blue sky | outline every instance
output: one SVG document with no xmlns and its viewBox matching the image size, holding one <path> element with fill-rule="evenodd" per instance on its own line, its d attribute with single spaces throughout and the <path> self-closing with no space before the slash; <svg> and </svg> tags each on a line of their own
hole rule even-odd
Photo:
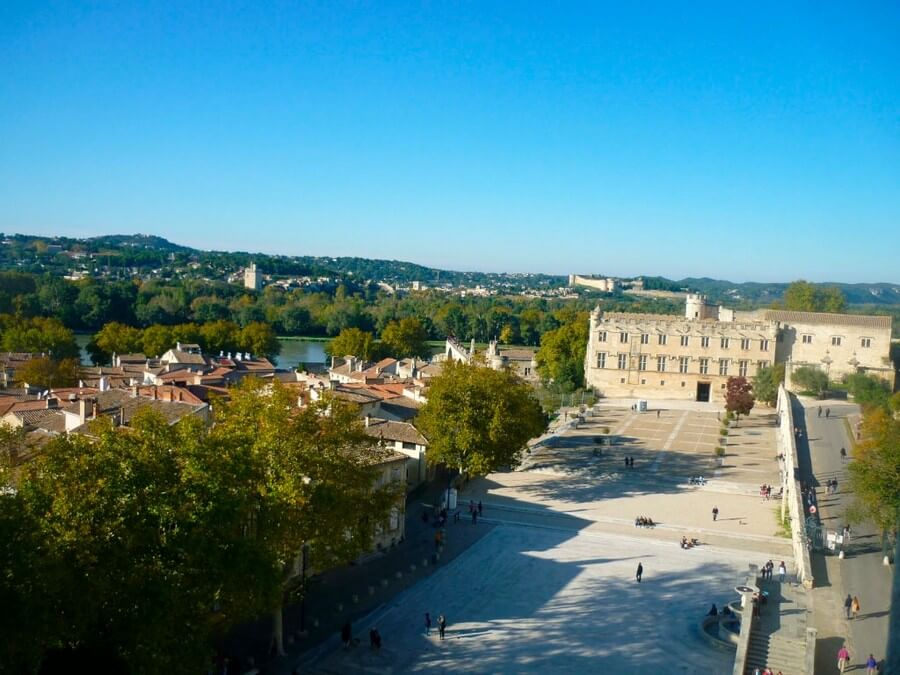
<svg viewBox="0 0 900 675">
<path fill-rule="evenodd" d="M 142 232 L 203 248 L 395 258 L 451 269 L 715 277 L 735 280 L 900 281 L 900 7 L 895 3 L 643 3 L 471 2 L 419 3 L 187 2 L 9 2 L 0 5 L 0 231 L 79 236 Z"/>
</svg>

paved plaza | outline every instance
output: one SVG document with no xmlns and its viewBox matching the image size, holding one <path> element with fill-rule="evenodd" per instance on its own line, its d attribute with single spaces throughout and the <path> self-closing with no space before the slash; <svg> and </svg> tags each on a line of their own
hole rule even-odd
<svg viewBox="0 0 900 675">
<path fill-rule="evenodd" d="M 750 565 L 783 560 L 793 570 L 789 539 L 776 535 L 778 500 L 765 501 L 759 494 L 760 484 L 779 485 L 779 465 L 775 455 L 774 415 L 764 412 L 752 415 L 730 434 L 724 464 L 713 453 L 721 423 L 710 406 L 664 406 L 640 414 L 627 403 L 596 406 L 576 428 L 566 425 L 534 447 L 518 470 L 495 473 L 467 484 L 460 499 L 483 501 L 483 521 L 495 529 L 448 565 L 395 597 L 390 603 L 354 626 L 361 642 L 348 650 L 335 647 L 313 665 L 316 673 L 468 672 L 473 673 L 613 672 L 692 673 L 729 673 L 735 652 L 713 648 L 699 634 L 698 623 L 714 601 L 717 605 L 736 599 L 735 585 L 746 581 Z M 427 610 L 435 620 L 443 612 L 449 624 L 446 640 L 424 635 L 423 616 Z M 368 647 L 368 631 L 373 625 L 378 628 L 385 646 L 377 653 Z M 650 516 L 658 525 L 651 529 L 634 527 L 637 515 Z M 700 539 L 702 546 L 684 551 L 679 545 L 682 536 Z M 594 442 L 606 429 L 615 440 L 611 447 Z M 634 575 L 638 562 L 644 563 L 644 582 L 637 584 Z M 705 476 L 706 485 L 691 485 L 690 476 Z M 719 507 L 720 519 L 712 521 L 712 506 Z M 634 457 L 634 467 L 626 467 L 624 457 Z"/>
</svg>

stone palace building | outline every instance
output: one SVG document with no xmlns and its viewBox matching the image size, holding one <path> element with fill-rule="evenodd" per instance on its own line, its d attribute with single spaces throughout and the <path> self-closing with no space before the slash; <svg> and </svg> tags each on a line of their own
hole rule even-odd
<svg viewBox="0 0 900 675">
<path fill-rule="evenodd" d="M 684 316 L 601 312 L 598 307 L 592 312 L 585 366 L 586 383 L 603 396 L 680 399 L 710 401 L 723 400 L 727 378 L 731 376 L 753 377 L 760 368 L 778 363 L 785 363 L 787 385 L 794 369 L 801 366 L 821 368 L 834 381 L 849 373 L 866 372 L 882 378 L 893 387 L 895 371 L 890 359 L 891 317 L 770 310 L 740 312 L 707 303 L 705 295 L 687 295 Z"/>
</svg>

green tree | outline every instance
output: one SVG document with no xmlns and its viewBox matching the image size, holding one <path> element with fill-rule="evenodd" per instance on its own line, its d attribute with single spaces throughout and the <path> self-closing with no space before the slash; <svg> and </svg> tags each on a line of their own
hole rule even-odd
<svg viewBox="0 0 900 675">
<path fill-rule="evenodd" d="M 898 524 L 897 515 L 900 510 L 900 421 L 882 408 L 870 408 L 863 417 L 863 440 L 855 448 L 853 461 L 849 467 L 852 488 L 863 515 L 868 517 L 884 530 L 897 532 Z"/>
<path fill-rule="evenodd" d="M 503 466 L 514 465 L 530 439 L 542 433 L 546 424 L 546 418 L 530 387 L 511 372 L 493 370 L 481 364 L 445 361 L 440 375 L 432 380 L 429 390 L 428 401 L 417 417 L 417 425 L 429 441 L 429 461 L 469 475 L 484 475 Z"/>
<path fill-rule="evenodd" d="M 335 399 L 324 399 L 300 410 L 293 409 L 295 397 L 276 381 L 273 385 L 250 379 L 232 391 L 231 401 L 218 408 L 210 438 L 225 453 L 243 458 L 251 470 L 246 482 L 253 488 L 256 505 L 250 537 L 277 574 L 267 595 L 273 615 L 273 634 L 280 653 L 282 602 L 291 589 L 303 593 L 302 583 L 296 587 L 303 545 L 309 545 L 315 568 L 323 569 L 352 560 L 371 548 L 376 529 L 387 522 L 391 509 L 401 502 L 406 483 L 376 482 L 377 464 L 389 454 L 365 433 L 357 408 Z"/>
<path fill-rule="evenodd" d="M 281 345 L 271 325 L 261 322 L 252 322 L 243 327 L 238 336 L 238 350 L 250 352 L 255 355 L 261 355 L 271 359 L 277 356 L 280 351 Z"/>
<path fill-rule="evenodd" d="M 739 419 L 741 415 L 748 415 L 754 406 L 755 402 L 752 385 L 745 377 L 729 377 L 726 382 L 725 405 L 726 410 L 735 414 Z"/>
<path fill-rule="evenodd" d="M 139 352 L 143 349 L 141 330 L 118 322 L 111 322 L 104 325 L 100 331 L 94 335 L 88 346 L 89 351 L 95 363 L 100 362 L 108 362 L 113 354 L 127 354 Z"/>
<path fill-rule="evenodd" d="M 819 396 L 828 388 L 828 377 L 823 371 L 817 368 L 809 366 L 801 366 L 792 371 L 791 378 L 793 385 L 803 392 L 808 392 L 815 396 Z"/>
<path fill-rule="evenodd" d="M 348 355 L 352 355 L 367 360 L 375 358 L 378 349 L 373 334 L 356 328 L 348 328 L 343 330 L 332 340 L 326 345 L 325 350 L 328 355 L 339 358 Z"/>
<path fill-rule="evenodd" d="M 888 409 L 891 395 L 891 391 L 887 382 L 869 374 L 859 373 L 849 374 L 845 379 L 849 393 L 853 396 L 855 401 L 865 409 L 877 407 Z"/>
<path fill-rule="evenodd" d="M 774 406 L 777 401 L 777 394 L 779 386 L 784 381 L 784 364 L 776 364 L 759 368 L 752 381 L 752 387 L 756 398 L 770 406 Z"/>
<path fill-rule="evenodd" d="M 21 366 L 16 372 L 16 379 L 21 383 L 48 389 L 74 386 L 77 382 L 77 374 L 78 362 L 72 358 L 57 360 L 46 357 L 41 357 L 30 360 Z"/>
<path fill-rule="evenodd" d="M 151 358 L 159 357 L 167 351 L 175 346 L 175 342 L 171 327 L 162 325 L 153 325 L 147 327 L 142 331 L 141 342 L 141 352 Z"/>
<path fill-rule="evenodd" d="M 29 318 L 19 318 L 4 316 L 0 321 L 2 328 L 2 337 L 0 343 L 3 351 L 46 354 L 55 359 L 74 358 L 78 357 L 79 351 L 73 332 L 56 319 L 39 317 Z"/>
<path fill-rule="evenodd" d="M 382 351 L 397 359 L 416 356 L 421 357 L 427 357 L 430 353 L 427 343 L 428 335 L 420 320 L 413 318 L 405 318 L 398 321 L 391 321 L 385 328 L 381 335 Z"/>
<path fill-rule="evenodd" d="M 536 355 L 538 372 L 545 381 L 552 381 L 564 389 L 571 390 L 584 385 L 584 363 L 589 331 L 589 323 L 585 314 L 580 314 L 571 321 L 544 334 L 541 339 L 541 345 Z"/>
<path fill-rule="evenodd" d="M 783 299 L 784 309 L 789 310 L 815 312 L 825 312 L 840 313 L 846 310 L 846 299 L 837 287 L 820 287 L 802 280 L 791 283 L 784 292 Z"/>
<path fill-rule="evenodd" d="M 235 322 L 220 320 L 203 324 L 200 328 L 201 342 L 205 350 L 211 353 L 221 352 L 232 352 L 237 351 L 239 338 L 238 334 L 240 329 Z"/>
</svg>

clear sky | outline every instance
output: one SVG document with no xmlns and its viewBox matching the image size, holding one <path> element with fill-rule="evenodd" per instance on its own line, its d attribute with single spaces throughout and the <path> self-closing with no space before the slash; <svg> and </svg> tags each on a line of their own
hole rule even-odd
<svg viewBox="0 0 900 675">
<path fill-rule="evenodd" d="M 203 248 L 394 258 L 451 269 L 717 277 L 731 280 L 900 281 L 900 6 L 897 2 L 714 3 L 394 2 L 44 2 L 0 2 L 0 231 L 78 236 L 142 232 Z"/>
</svg>

